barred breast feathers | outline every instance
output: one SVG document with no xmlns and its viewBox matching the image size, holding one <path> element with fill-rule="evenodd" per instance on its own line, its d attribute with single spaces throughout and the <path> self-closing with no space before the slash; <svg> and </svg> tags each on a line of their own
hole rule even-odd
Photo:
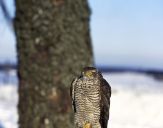
<svg viewBox="0 0 163 128">
<path fill-rule="evenodd" d="M 75 120 L 78 124 L 79 123 L 82 121 L 90 121 L 94 123 L 94 125 L 99 125 L 95 123 L 98 122 L 99 122 L 100 116 L 100 98 L 101 98 L 100 94 L 100 90 L 99 83 L 98 79 L 93 79 L 87 80 L 79 79 L 77 80 L 72 83 L 75 83 L 74 89 L 71 89 L 75 92 L 74 95 L 75 103 L 77 111 L 77 113 L 75 115 Z"/>
</svg>

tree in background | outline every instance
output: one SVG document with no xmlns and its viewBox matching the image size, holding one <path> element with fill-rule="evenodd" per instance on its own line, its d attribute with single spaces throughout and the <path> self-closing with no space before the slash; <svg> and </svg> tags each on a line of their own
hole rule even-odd
<svg viewBox="0 0 163 128">
<path fill-rule="evenodd" d="M 69 89 L 72 79 L 83 67 L 92 65 L 93 63 L 92 50 L 89 29 L 89 22 L 90 10 L 88 6 L 87 0 L 16 0 L 16 17 L 14 23 L 17 39 L 18 63 L 19 91 L 19 102 L 18 106 L 19 112 L 19 124 L 20 128 L 73 128 L 72 124 L 71 103 L 69 93 Z"/>
<path fill-rule="evenodd" d="M 5 3 L 4 0 L 0 0 L 0 9 L 2 10 L 3 14 L 6 19 L 6 21 L 11 21 L 12 19 L 9 13 L 9 11 L 8 11 Z"/>
<path fill-rule="evenodd" d="M 7 8 L 7 6 L 5 0 L 0 0 L 0 9 L 2 14 L 0 15 L 3 15 L 8 26 L 11 31 L 13 31 L 13 16 L 11 16 L 10 12 Z M 3 36 L 2 33 L 1 36 Z"/>
</svg>

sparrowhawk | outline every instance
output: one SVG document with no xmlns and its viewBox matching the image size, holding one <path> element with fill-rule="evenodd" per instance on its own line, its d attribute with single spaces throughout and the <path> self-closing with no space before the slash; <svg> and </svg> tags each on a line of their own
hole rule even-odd
<svg viewBox="0 0 163 128">
<path fill-rule="evenodd" d="M 72 99 L 72 104 L 74 109 L 75 123 L 75 128 L 107 128 L 107 125 L 109 117 L 110 100 L 111 94 L 111 88 L 107 81 L 103 78 L 102 74 L 96 68 L 92 67 L 88 67 L 84 68 L 80 76 L 74 79 L 71 85 L 70 92 Z"/>
</svg>

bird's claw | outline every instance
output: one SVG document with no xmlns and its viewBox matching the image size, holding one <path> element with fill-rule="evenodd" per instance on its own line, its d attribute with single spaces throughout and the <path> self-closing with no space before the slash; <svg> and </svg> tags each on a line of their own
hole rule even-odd
<svg viewBox="0 0 163 128">
<path fill-rule="evenodd" d="M 92 127 L 91 123 L 87 122 L 85 123 L 83 128 L 92 128 Z"/>
</svg>

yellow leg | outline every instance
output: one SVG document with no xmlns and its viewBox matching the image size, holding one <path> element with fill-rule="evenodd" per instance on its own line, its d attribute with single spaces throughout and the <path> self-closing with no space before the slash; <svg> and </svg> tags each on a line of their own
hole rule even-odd
<svg viewBox="0 0 163 128">
<path fill-rule="evenodd" d="M 91 123 L 85 123 L 84 127 L 82 128 L 92 128 L 92 127 Z"/>
</svg>

